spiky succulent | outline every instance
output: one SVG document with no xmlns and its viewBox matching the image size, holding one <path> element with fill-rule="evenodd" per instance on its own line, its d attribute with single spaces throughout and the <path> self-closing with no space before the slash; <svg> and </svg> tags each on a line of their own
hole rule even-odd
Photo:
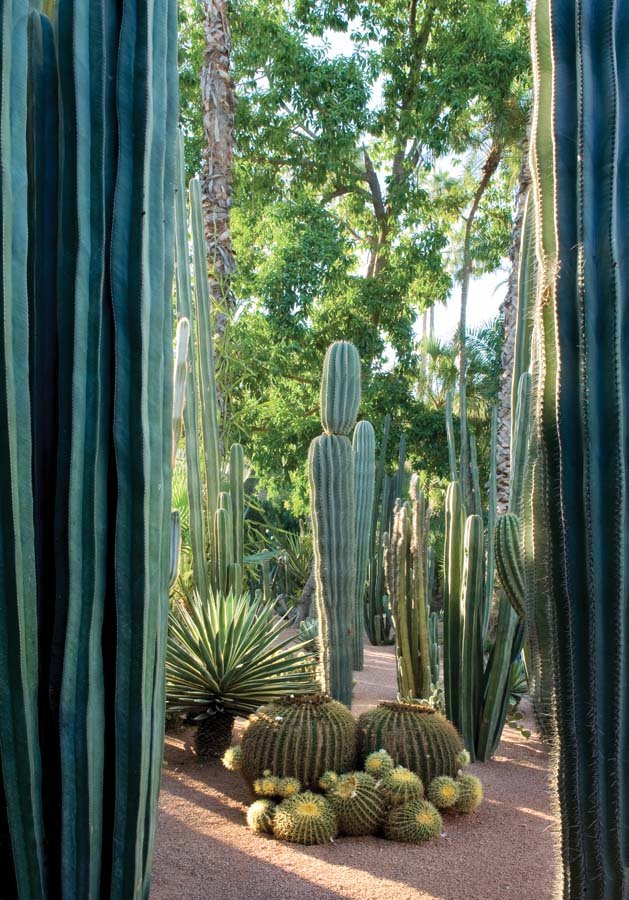
<svg viewBox="0 0 629 900">
<path fill-rule="evenodd" d="M 442 830 L 442 821 L 440 813 L 430 802 L 423 800 L 414 800 L 392 808 L 385 824 L 385 837 L 391 840 L 408 843 L 420 843 L 439 836 Z"/>
<path fill-rule="evenodd" d="M 286 621 L 277 618 L 272 606 L 265 605 L 261 598 L 253 600 L 246 594 L 240 596 L 212 593 L 203 601 L 197 593 L 190 593 L 185 603 L 174 603 L 170 613 L 166 676 L 168 709 L 191 713 L 200 719 L 217 710 L 236 716 L 247 716 L 261 706 L 287 694 L 299 694 L 315 690 L 312 659 L 304 661 L 303 646 L 295 643 L 293 637 L 283 637 Z"/>
<path fill-rule="evenodd" d="M 277 805 L 268 799 L 260 799 L 251 804 L 247 811 L 247 823 L 250 829 L 255 832 L 273 834 L 273 821 Z"/>
<path fill-rule="evenodd" d="M 270 770 L 265 770 L 260 778 L 256 779 L 253 783 L 253 790 L 256 795 L 269 798 L 280 796 L 280 779 L 274 776 Z"/>
<path fill-rule="evenodd" d="M 339 776 L 335 771 L 328 770 L 321 776 L 318 782 L 318 785 L 320 789 L 326 792 L 332 789 L 336 784 L 338 782 Z"/>
<path fill-rule="evenodd" d="M 380 825 L 383 814 L 384 804 L 383 797 L 376 787 L 376 783 L 372 776 L 363 772 L 352 772 L 340 776 L 337 782 L 327 795 L 331 807 L 337 817 L 340 834 L 355 836 L 373 834 Z"/>
<path fill-rule="evenodd" d="M 390 771 L 379 783 L 378 787 L 386 802 L 392 805 L 398 805 L 413 800 L 418 800 L 424 798 L 424 786 L 418 775 L 406 768 L 399 766 Z"/>
<path fill-rule="evenodd" d="M 369 754 L 364 761 L 364 768 L 365 772 L 371 775 L 377 780 L 381 779 L 395 768 L 395 763 L 393 759 L 386 750 L 380 749 Z"/>
<path fill-rule="evenodd" d="M 459 796 L 459 787 L 457 782 L 448 776 L 440 776 L 432 780 L 428 787 L 427 794 L 428 800 L 438 809 L 449 809 L 455 805 Z"/>
<path fill-rule="evenodd" d="M 282 801 L 276 809 L 273 824 L 274 834 L 278 839 L 294 843 L 309 845 L 327 843 L 334 839 L 338 831 L 336 816 L 326 798 L 320 795 L 307 791 Z"/>
<path fill-rule="evenodd" d="M 298 779 L 290 777 L 285 777 L 276 779 L 277 783 L 277 792 L 279 797 L 287 798 L 300 793 L 302 786 Z"/>
<path fill-rule="evenodd" d="M 239 745 L 228 747 L 222 758 L 222 762 L 225 767 L 226 768 L 231 771 L 239 771 L 242 764 L 242 751 Z"/>
<path fill-rule="evenodd" d="M 470 765 L 471 759 L 469 752 L 465 748 L 457 754 L 456 761 L 457 767 L 460 769 L 464 768 Z"/>
<path fill-rule="evenodd" d="M 483 789 L 481 781 L 475 776 L 470 774 L 462 774 L 457 778 L 458 794 L 458 799 L 454 806 L 454 810 L 460 813 L 471 813 L 482 803 L 483 797 Z"/>
</svg>

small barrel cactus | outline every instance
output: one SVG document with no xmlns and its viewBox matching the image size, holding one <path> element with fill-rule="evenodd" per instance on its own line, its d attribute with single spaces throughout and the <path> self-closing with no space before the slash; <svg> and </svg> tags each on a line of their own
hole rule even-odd
<svg viewBox="0 0 629 900">
<path fill-rule="evenodd" d="M 428 785 L 427 795 L 428 799 L 436 808 L 441 810 L 453 807 L 456 803 L 459 797 L 459 790 L 458 783 L 453 779 L 448 776 L 438 776 Z"/>
<path fill-rule="evenodd" d="M 395 767 L 395 762 L 386 750 L 380 749 L 369 754 L 366 758 L 363 766 L 365 772 L 371 775 L 378 780 L 389 774 Z"/>
<path fill-rule="evenodd" d="M 270 770 L 265 770 L 260 778 L 255 779 L 253 783 L 253 790 L 256 795 L 269 798 L 279 796 L 280 779 L 274 776 Z"/>
<path fill-rule="evenodd" d="M 389 805 L 398 805 L 413 800 L 423 799 L 424 795 L 424 786 L 418 775 L 406 768 L 400 766 L 395 768 L 378 783 L 379 790 Z"/>
<path fill-rule="evenodd" d="M 336 784 L 327 794 L 327 798 L 337 818 L 340 834 L 353 836 L 366 835 L 375 833 L 379 826 L 383 815 L 384 803 L 382 796 L 378 790 L 374 779 L 369 775 L 363 772 L 352 772 L 340 776 Z"/>
<path fill-rule="evenodd" d="M 333 789 L 337 783 L 339 779 L 339 775 L 335 772 L 331 771 L 327 771 L 319 778 L 318 785 L 320 789 L 326 792 Z"/>
<path fill-rule="evenodd" d="M 276 804 L 268 799 L 260 799 L 251 804 L 247 811 L 247 824 L 253 832 L 273 834 L 273 820 L 276 808 Z"/>
<path fill-rule="evenodd" d="M 299 794 L 301 790 L 301 784 L 299 780 L 293 777 L 277 778 L 277 792 L 279 797 L 286 798 Z"/>
<path fill-rule="evenodd" d="M 280 803 L 275 812 L 273 823 L 274 834 L 278 839 L 294 843 L 309 845 L 328 843 L 336 836 L 338 829 L 336 817 L 327 800 L 320 795 L 307 791 L 284 800 Z"/>
<path fill-rule="evenodd" d="M 471 761 L 470 753 L 466 749 L 462 749 L 459 753 L 456 760 L 458 768 L 461 769 L 470 765 Z"/>
<path fill-rule="evenodd" d="M 469 774 L 459 775 L 457 780 L 458 794 L 457 801 L 453 808 L 456 812 L 468 814 L 472 812 L 478 808 L 482 802 L 483 798 L 483 791 L 482 784 L 476 776 Z"/>
<path fill-rule="evenodd" d="M 443 716 L 428 704 L 396 702 L 384 702 L 358 717 L 359 737 L 359 758 L 365 760 L 369 754 L 382 747 L 401 765 L 418 774 L 424 783 L 428 784 L 437 776 L 445 775 L 456 777 L 459 767 L 457 760 L 464 744 L 456 728 Z"/>
<path fill-rule="evenodd" d="M 385 826 L 385 837 L 398 842 L 413 843 L 420 843 L 439 836 L 442 830 L 442 821 L 440 813 L 430 802 L 423 800 L 414 800 L 393 808 L 389 813 Z"/>
<path fill-rule="evenodd" d="M 240 771 L 242 764 L 242 751 L 240 746 L 236 745 L 228 748 L 222 758 L 222 762 L 225 768 L 231 771 Z"/>
<path fill-rule="evenodd" d="M 305 788 L 316 788 L 320 778 L 326 771 L 343 772 L 354 768 L 356 745 L 356 725 L 350 712 L 344 705 L 323 695 L 301 695 L 283 699 L 262 707 L 250 717 L 248 725 L 242 736 L 242 774 L 251 783 L 269 768 L 276 776 L 297 778 Z"/>
</svg>

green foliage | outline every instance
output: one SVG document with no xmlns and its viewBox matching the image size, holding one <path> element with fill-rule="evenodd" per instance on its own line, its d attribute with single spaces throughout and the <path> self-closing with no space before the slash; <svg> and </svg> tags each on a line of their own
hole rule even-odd
<svg viewBox="0 0 629 900">
<path fill-rule="evenodd" d="M 376 424 L 394 409 L 393 437 L 408 429 L 414 466 L 447 476 L 442 420 L 415 386 L 421 354 L 416 338 L 417 318 L 425 309 L 448 298 L 460 274 L 461 231 L 476 183 L 478 160 L 491 140 L 501 148 L 502 160 L 477 214 L 471 249 L 476 272 L 494 270 L 506 253 L 511 227 L 511 194 L 527 117 L 529 55 L 525 0 L 484 0 L 462 6 L 451 0 L 436 0 L 416 6 L 401 0 L 341 4 L 333 0 L 287 4 L 279 0 L 232 0 L 229 8 L 236 93 L 234 201 L 231 228 L 239 266 L 233 287 L 241 307 L 222 342 L 218 375 L 230 408 L 230 422 L 222 425 L 230 440 L 242 440 L 262 485 L 297 512 L 304 511 L 305 481 L 303 450 L 317 433 L 315 414 L 318 373 L 326 346 L 343 337 L 354 341 L 363 359 L 364 415 Z M 197 78 L 203 55 L 203 6 L 188 0 L 181 4 L 180 83 L 188 176 L 198 171 L 203 130 Z"/>
<path fill-rule="evenodd" d="M 273 829 L 275 837 L 281 840 L 304 845 L 311 845 L 328 843 L 336 837 L 338 830 L 336 818 L 327 800 L 320 795 L 307 791 L 293 797 L 283 800 L 276 809 L 273 821 Z"/>
<path fill-rule="evenodd" d="M 390 840 L 407 843 L 420 843 L 438 837 L 442 830 L 442 819 L 437 809 L 428 801 L 419 799 L 393 807 L 385 823 L 385 837 Z"/>
<path fill-rule="evenodd" d="M 324 696 L 287 697 L 262 707 L 251 716 L 241 742 L 243 757 L 242 773 L 250 783 L 267 770 L 281 777 L 295 777 L 307 788 L 315 788 L 324 773 L 349 771 L 354 765 L 356 749 L 356 725 L 348 709 L 342 704 Z"/>
<path fill-rule="evenodd" d="M 425 785 L 434 778 L 441 775 L 456 776 L 458 770 L 457 757 L 463 747 L 460 735 L 451 723 L 431 707 L 422 704 L 383 702 L 373 709 L 361 715 L 358 720 L 359 738 L 359 758 L 363 760 L 371 753 L 379 749 L 385 749 L 398 764 L 416 773 Z"/>
<path fill-rule="evenodd" d="M 331 808 L 336 815 L 340 834 L 351 836 L 357 836 L 375 833 L 380 825 L 383 813 L 384 805 L 382 795 L 377 788 L 374 778 L 369 774 L 362 772 L 353 772 L 340 775 L 334 786 L 327 791 L 326 796 Z"/>
<path fill-rule="evenodd" d="M 251 600 L 248 595 L 239 596 L 210 593 L 204 602 L 196 593 L 188 596 L 185 603 L 180 600 L 171 607 L 166 669 L 168 706 L 172 709 L 194 714 L 199 719 L 218 711 L 244 716 L 286 693 L 303 693 L 314 689 L 313 662 L 291 638 L 283 635 L 286 623 L 275 616 L 272 607 L 265 606 L 261 599 Z"/>
</svg>

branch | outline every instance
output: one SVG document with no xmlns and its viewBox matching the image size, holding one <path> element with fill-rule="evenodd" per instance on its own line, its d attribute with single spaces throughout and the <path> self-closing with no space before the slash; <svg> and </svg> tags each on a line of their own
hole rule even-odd
<svg viewBox="0 0 629 900">
<path fill-rule="evenodd" d="M 386 220 L 387 216 L 379 180 L 371 159 L 366 149 L 364 149 L 363 154 L 366 176 L 366 180 L 370 190 L 376 218 L 381 225 Z"/>
</svg>

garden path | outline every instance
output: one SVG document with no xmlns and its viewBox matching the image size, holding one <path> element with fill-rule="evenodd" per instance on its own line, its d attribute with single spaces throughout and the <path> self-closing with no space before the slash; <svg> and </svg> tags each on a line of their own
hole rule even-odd
<svg viewBox="0 0 629 900">
<path fill-rule="evenodd" d="M 508 728 L 494 760 L 469 769 L 482 778 L 486 800 L 477 812 L 467 817 L 444 817 L 445 836 L 421 846 L 396 844 L 377 837 L 341 838 L 327 846 L 305 847 L 279 843 L 273 838 L 254 834 L 245 827 L 244 812 L 252 797 L 238 774 L 226 771 L 220 763 L 202 764 L 193 756 L 189 732 L 167 737 L 151 900 L 329 900 L 552 900 L 557 820 L 551 808 L 548 753 L 536 737 L 526 740 Z M 353 712 L 358 713 L 379 701 L 396 697 L 394 648 L 365 646 L 365 671 L 358 673 Z"/>
</svg>

